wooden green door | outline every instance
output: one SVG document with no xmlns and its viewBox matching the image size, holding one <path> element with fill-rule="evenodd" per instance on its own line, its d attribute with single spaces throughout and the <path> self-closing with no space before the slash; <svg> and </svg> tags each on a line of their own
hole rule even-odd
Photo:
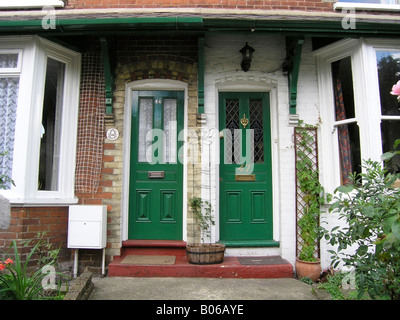
<svg viewBox="0 0 400 320">
<path fill-rule="evenodd" d="M 220 238 L 221 242 L 243 245 L 268 245 L 274 243 L 273 239 L 272 210 L 272 185 L 270 120 L 269 93 L 247 93 L 227 92 L 219 94 L 219 121 L 220 129 L 223 133 L 220 145 Z"/>
<path fill-rule="evenodd" d="M 184 93 L 177 91 L 134 91 L 133 96 L 131 138 L 131 146 L 129 204 L 129 216 L 128 239 L 151 239 L 182 240 L 182 228 L 183 166 L 178 151 L 183 142 L 178 140 L 178 134 L 183 128 Z"/>
</svg>

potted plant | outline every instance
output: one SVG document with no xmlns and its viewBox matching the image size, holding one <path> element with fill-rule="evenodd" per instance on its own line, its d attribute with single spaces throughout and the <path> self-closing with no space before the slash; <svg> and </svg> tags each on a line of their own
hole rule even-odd
<svg viewBox="0 0 400 320">
<path fill-rule="evenodd" d="M 315 252 L 322 234 L 319 222 L 321 206 L 325 203 L 325 193 L 323 188 L 319 181 L 318 169 L 310 158 L 310 145 L 313 141 L 313 136 L 310 135 L 310 126 L 303 127 L 300 131 L 299 145 L 296 152 L 297 158 L 296 162 L 297 176 L 297 182 L 301 190 L 303 207 L 303 215 L 297 222 L 301 239 L 301 248 L 299 248 L 295 266 L 298 278 L 308 277 L 314 281 L 317 281 L 321 273 L 321 266 L 319 258 L 315 256 Z"/>
<path fill-rule="evenodd" d="M 201 242 L 199 243 L 187 244 L 186 251 L 189 263 L 196 264 L 213 264 L 222 263 L 224 259 L 225 245 L 217 243 L 211 243 L 211 226 L 215 224 L 212 207 L 210 202 L 197 197 L 195 197 L 188 200 L 193 213 L 196 227 L 200 230 L 201 234 L 200 236 Z M 205 238 L 210 239 L 210 243 L 206 243 Z"/>
</svg>

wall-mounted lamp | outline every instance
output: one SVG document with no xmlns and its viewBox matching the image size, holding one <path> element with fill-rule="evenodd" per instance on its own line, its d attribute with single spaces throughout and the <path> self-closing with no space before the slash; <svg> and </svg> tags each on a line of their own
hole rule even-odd
<svg viewBox="0 0 400 320">
<path fill-rule="evenodd" d="M 247 41 L 246 44 L 240 51 L 240 52 L 242 55 L 242 59 L 241 66 L 242 70 L 246 72 L 250 69 L 250 65 L 252 60 L 253 53 L 255 50 L 247 44 Z"/>
</svg>

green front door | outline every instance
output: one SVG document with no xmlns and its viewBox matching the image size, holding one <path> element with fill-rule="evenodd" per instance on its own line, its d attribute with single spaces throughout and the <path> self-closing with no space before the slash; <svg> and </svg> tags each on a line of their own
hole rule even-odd
<svg viewBox="0 0 400 320">
<path fill-rule="evenodd" d="M 151 239 L 182 240 L 182 196 L 183 166 L 178 151 L 184 142 L 178 141 L 178 134 L 183 128 L 184 93 L 179 91 L 133 91 L 132 111 L 130 177 L 129 202 L 129 216 L 128 239 Z"/>
<path fill-rule="evenodd" d="M 269 97 L 269 93 L 247 93 L 227 92 L 219 94 L 219 121 L 220 129 L 223 133 L 220 145 L 220 241 L 227 243 L 249 245 L 266 245 L 273 244 L 272 203 L 271 139 Z"/>
</svg>

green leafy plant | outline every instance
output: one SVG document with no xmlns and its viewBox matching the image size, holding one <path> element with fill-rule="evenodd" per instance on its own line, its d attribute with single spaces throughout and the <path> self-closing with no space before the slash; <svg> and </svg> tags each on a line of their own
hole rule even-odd
<svg viewBox="0 0 400 320">
<path fill-rule="evenodd" d="M 336 226 L 325 236 L 331 245 L 337 246 L 337 251 L 330 250 L 333 267 L 336 268 L 340 262 L 355 268 L 356 281 L 359 299 L 367 292 L 374 299 L 400 299 L 400 189 L 393 187 L 393 183 L 400 178 L 400 174 L 392 174 L 377 161 L 365 160 L 363 164 L 363 172 L 359 174 L 353 174 L 350 178 L 351 184 L 338 187 L 335 192 L 335 200 L 331 206 L 329 211 L 338 213 L 340 219 L 346 223 L 344 227 Z M 388 160 L 398 152 L 392 152 L 384 155 L 383 159 Z M 395 146 L 399 145 L 400 140 L 397 140 Z"/>
<path fill-rule="evenodd" d="M 192 208 L 193 215 L 197 225 L 199 226 L 201 233 L 201 242 L 204 243 L 206 237 L 211 240 L 211 226 L 216 224 L 214 219 L 212 207 L 210 202 L 202 199 L 198 197 L 194 197 L 189 199 L 189 203 L 191 210 Z"/>
<path fill-rule="evenodd" d="M 298 225 L 300 228 L 300 235 L 303 242 L 299 254 L 299 259 L 305 261 L 314 262 L 318 259 L 313 255 L 318 242 L 322 236 L 319 220 L 321 207 L 325 202 L 327 197 L 329 198 L 319 180 L 319 173 L 309 156 L 312 150 L 310 148 L 310 142 L 313 142 L 314 137 L 310 133 L 309 129 L 314 127 L 305 124 L 299 131 L 300 135 L 299 146 L 296 151 L 297 161 L 296 159 L 297 178 L 297 182 L 302 193 L 302 198 L 304 205 L 304 209 L 302 217 L 298 221 Z"/>
<path fill-rule="evenodd" d="M 2 171 L 3 165 L 1 165 L 0 168 L 0 189 L 8 189 L 11 184 L 15 186 L 15 184 L 11 177 L 10 177 L 6 174 L 3 173 L 3 169 Z M 2 152 L 4 153 L 0 153 L 0 157 L 3 158 L 7 155 L 7 152 Z M 2 160 L 1 162 L 3 162 Z"/>
<path fill-rule="evenodd" d="M 38 268 L 47 265 L 55 265 L 61 248 L 61 243 L 58 248 L 54 248 L 54 245 L 50 242 L 48 238 L 46 238 L 47 232 L 38 232 L 35 238 L 22 243 L 24 247 L 33 246 L 38 245 L 35 252 L 37 259 L 37 264 Z"/>
<path fill-rule="evenodd" d="M 343 280 L 346 275 L 346 273 L 340 272 L 335 272 L 335 273 L 327 275 L 326 280 L 325 282 L 321 283 L 318 284 L 318 288 L 324 290 L 330 294 L 332 298 L 332 300 L 343 300 L 346 298 L 343 294 L 340 289 L 342 285 Z"/>
<path fill-rule="evenodd" d="M 34 247 L 33 247 L 27 256 L 26 261 L 22 263 L 18 250 L 16 242 L 14 240 L 9 248 L 13 248 L 14 254 L 14 260 L 8 259 L 2 264 L 0 275 L 0 292 L 2 295 L 3 299 L 22 300 L 50 299 L 54 299 L 54 296 L 49 296 L 45 289 L 47 285 L 47 279 L 51 271 L 48 267 L 55 261 L 53 259 L 50 263 L 30 273 L 29 270 L 29 265 L 33 256 L 40 244 L 38 241 Z M 59 296 L 61 284 L 59 283 L 57 288 L 58 292 L 57 296 Z M 55 273 L 49 276 L 61 275 L 59 273 Z"/>
</svg>

